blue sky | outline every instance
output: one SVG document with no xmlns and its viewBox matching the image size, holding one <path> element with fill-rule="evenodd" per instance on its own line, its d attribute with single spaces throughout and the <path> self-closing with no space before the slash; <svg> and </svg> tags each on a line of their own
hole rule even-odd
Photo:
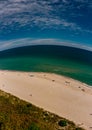
<svg viewBox="0 0 92 130">
<path fill-rule="evenodd" d="M 2 50 L 18 46 L 28 45 L 35 44 L 53 44 L 66 45 L 73 46 L 90 50 L 92 50 L 92 0 L 0 0 L 0 50 Z"/>
</svg>

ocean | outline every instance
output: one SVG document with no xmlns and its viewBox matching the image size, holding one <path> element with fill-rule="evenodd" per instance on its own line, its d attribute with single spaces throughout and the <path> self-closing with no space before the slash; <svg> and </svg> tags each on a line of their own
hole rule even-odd
<svg viewBox="0 0 92 130">
<path fill-rule="evenodd" d="M 67 76 L 85 83 L 89 85 L 92 85 L 92 52 L 90 51 L 85 50 L 71 47 L 64 46 L 48 45 L 36 45 L 34 46 L 29 46 L 21 47 L 5 50 L 0 52 L 0 69 L 3 70 L 9 70 L 20 71 L 39 72 L 49 72 L 58 74 L 62 75 Z"/>
</svg>

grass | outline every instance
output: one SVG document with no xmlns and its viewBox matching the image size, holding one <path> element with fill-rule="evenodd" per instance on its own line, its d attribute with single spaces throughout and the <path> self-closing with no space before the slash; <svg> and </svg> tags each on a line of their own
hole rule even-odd
<svg viewBox="0 0 92 130">
<path fill-rule="evenodd" d="M 52 113 L 46 111 L 31 104 L 22 100 L 18 99 L 18 98 L 11 95 L 2 91 L 0 91 L 0 130 L 85 130 L 77 127 L 74 123 L 70 121 L 60 117 Z M 66 124 L 64 125 L 62 127 L 62 124 Z"/>
</svg>

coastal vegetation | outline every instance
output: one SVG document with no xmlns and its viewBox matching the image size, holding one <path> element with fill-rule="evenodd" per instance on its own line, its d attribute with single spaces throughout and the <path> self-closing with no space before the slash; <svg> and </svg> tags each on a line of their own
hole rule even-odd
<svg viewBox="0 0 92 130">
<path fill-rule="evenodd" d="M 60 117 L 52 113 L 46 111 L 33 105 L 29 103 L 19 99 L 16 97 L 2 91 L 0 91 L 0 130 L 83 130 L 83 128 L 81 128 L 75 125 L 73 122 Z"/>
</svg>

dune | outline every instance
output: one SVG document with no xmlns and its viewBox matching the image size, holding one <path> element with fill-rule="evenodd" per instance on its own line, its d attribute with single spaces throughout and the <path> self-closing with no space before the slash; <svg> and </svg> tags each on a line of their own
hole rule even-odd
<svg viewBox="0 0 92 130">
<path fill-rule="evenodd" d="M 68 119 L 75 122 L 77 125 L 82 127 L 86 129 L 87 130 L 91 130 L 92 128 L 92 90 L 91 86 L 88 86 L 88 85 L 73 79 L 66 77 L 58 75 L 51 73 L 44 73 L 28 72 L 6 71 L 0 70 L 0 89 L 11 94 L 31 103 L 48 111 L 52 112 Z"/>
</svg>

